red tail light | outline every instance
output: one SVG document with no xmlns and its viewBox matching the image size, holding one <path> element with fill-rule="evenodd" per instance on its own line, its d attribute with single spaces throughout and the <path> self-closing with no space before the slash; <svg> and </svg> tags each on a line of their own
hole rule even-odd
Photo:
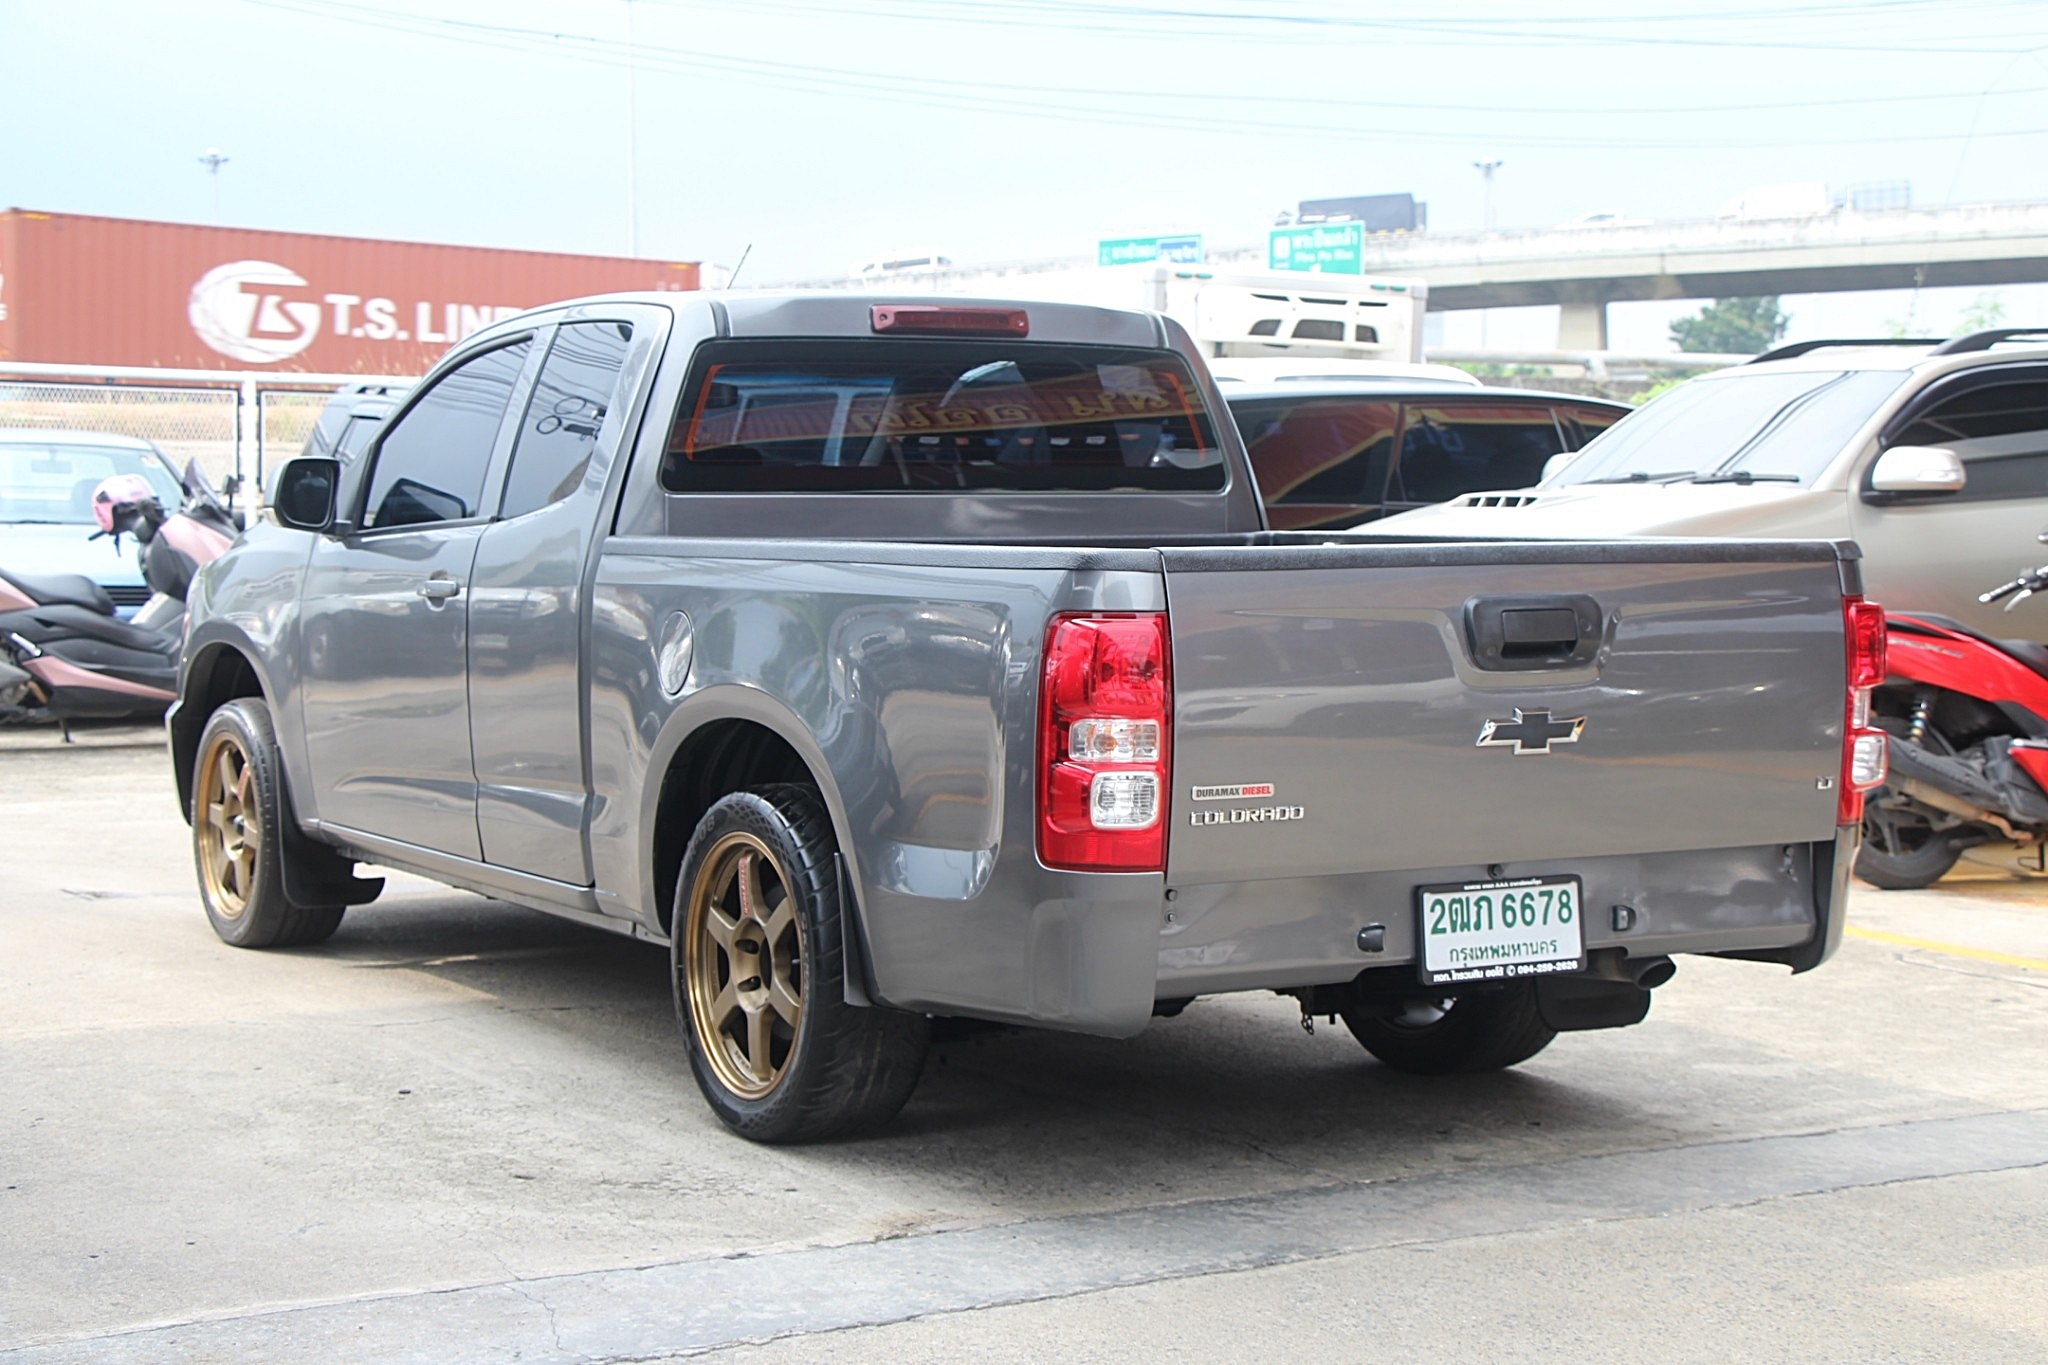
<svg viewBox="0 0 2048 1365">
<path fill-rule="evenodd" d="M 1038 800 L 1038 855 L 1048 867 L 1094 871 L 1164 871 L 1171 731 L 1168 627 L 1163 612 L 1059 615 L 1048 624 L 1041 679 Z"/>
<path fill-rule="evenodd" d="M 1886 673 L 1886 634 L 1882 607 L 1851 595 L 1843 603 L 1848 694 L 1838 794 L 1838 824 L 1858 824 L 1862 821 L 1865 793 L 1882 785 L 1886 776 L 1886 735 L 1869 724 L 1871 689 L 1883 681 Z"/>
<path fill-rule="evenodd" d="M 1871 688 L 1883 683 L 1886 671 L 1886 629 L 1884 612 L 1880 605 L 1851 596 L 1843 601 L 1849 654 L 1849 685 L 1853 688 Z"/>
</svg>

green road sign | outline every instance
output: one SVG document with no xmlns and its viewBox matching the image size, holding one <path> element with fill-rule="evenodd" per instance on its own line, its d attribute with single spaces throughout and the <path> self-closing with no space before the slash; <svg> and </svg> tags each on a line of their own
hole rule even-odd
<svg viewBox="0 0 2048 1365">
<path fill-rule="evenodd" d="M 1362 273 L 1364 225 L 1356 221 L 1274 227 L 1269 234 L 1269 268 L 1276 270 L 1356 274 Z"/>
<path fill-rule="evenodd" d="M 1175 234 L 1171 235 L 1098 240 L 1098 266 L 1109 266 L 1142 263 L 1158 260 L 1184 264 L 1200 264 L 1205 258 L 1203 239 L 1199 234 Z"/>
</svg>

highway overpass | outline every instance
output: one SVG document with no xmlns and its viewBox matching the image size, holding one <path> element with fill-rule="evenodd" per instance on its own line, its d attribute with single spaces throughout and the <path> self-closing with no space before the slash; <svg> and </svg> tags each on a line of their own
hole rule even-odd
<svg viewBox="0 0 2048 1365">
<path fill-rule="evenodd" d="M 1605 307 L 1612 302 L 1954 286 L 1978 287 L 2048 281 L 2048 202 L 1857 213 L 1847 211 L 1803 219 L 1654 223 L 1641 226 L 1367 240 L 1363 267 L 1368 273 L 1415 274 L 1429 281 L 1432 310 L 1561 304 L 1560 348 L 1606 348 Z"/>
<path fill-rule="evenodd" d="M 1952 286 L 1980 287 L 2048 281 L 2048 203 L 2027 202 L 1865 212 L 1847 210 L 1807 218 L 1660 222 L 1630 226 L 1450 234 L 1384 235 L 1364 239 L 1364 273 L 1423 277 L 1428 283 L 1432 311 L 1535 305 L 1561 306 L 1558 347 L 1567 350 L 1607 349 L 1606 306 L 1612 302 Z M 1005 277 L 1091 265 L 1086 259 L 1063 258 L 955 268 L 939 274 L 811 281 L 812 286 L 916 285 L 944 292 L 1001 292 Z M 1209 262 L 1217 267 L 1265 268 L 1263 245 L 1213 251 Z"/>
</svg>

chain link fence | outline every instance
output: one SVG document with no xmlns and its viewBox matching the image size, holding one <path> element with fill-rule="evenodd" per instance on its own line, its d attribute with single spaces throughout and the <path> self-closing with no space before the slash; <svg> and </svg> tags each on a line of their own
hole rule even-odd
<svg viewBox="0 0 2048 1365">
<path fill-rule="evenodd" d="M 268 472 L 301 450 L 327 400 L 337 386 L 369 377 L 20 365 L 0 364 L 0 430 L 68 430 L 117 434 L 149 440 L 161 448 L 178 470 L 193 459 L 213 485 L 238 475 L 247 501 L 258 501 Z"/>
</svg>

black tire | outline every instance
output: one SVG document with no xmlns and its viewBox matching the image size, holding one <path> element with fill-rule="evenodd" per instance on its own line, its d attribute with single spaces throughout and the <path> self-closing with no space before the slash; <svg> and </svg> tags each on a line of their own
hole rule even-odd
<svg viewBox="0 0 2048 1365">
<path fill-rule="evenodd" d="M 343 906 L 299 906 L 286 897 L 283 872 L 285 805 L 281 762 L 267 705 L 258 698 L 240 698 L 224 704 L 209 717 L 200 737 L 192 787 L 192 821 L 195 862 L 203 906 L 216 934 L 229 945 L 253 949 L 301 946 L 322 942 L 334 933 L 346 912 Z"/>
<path fill-rule="evenodd" d="M 1355 1038 L 1380 1062 L 1399 1071 L 1422 1075 L 1468 1074 L 1506 1069 L 1536 1056 L 1555 1038 L 1557 1032 L 1544 1022 L 1537 1005 L 1534 982 L 1519 982 L 1497 990 L 1476 991 L 1459 997 L 1412 1001 L 1399 1015 L 1390 1018 L 1363 1004 L 1342 1010 L 1342 1017 Z"/>
<path fill-rule="evenodd" d="M 1853 868 L 1856 875 L 1877 888 L 1889 890 L 1915 890 L 1931 886 L 1951 870 L 1963 851 L 1946 835 L 1910 813 L 1880 806 L 1879 799 L 1886 794 L 1881 790 L 1869 794 L 1863 825 L 1863 840 Z"/>
<path fill-rule="evenodd" d="M 884 1123 L 899 1111 L 917 1085 L 929 1043 L 929 1021 L 919 1014 L 847 1004 L 843 990 L 844 950 L 832 826 L 817 792 L 808 786 L 780 784 L 726 796 L 711 807 L 694 831 L 682 863 L 671 925 L 671 966 L 677 1016 L 698 1085 L 719 1120 L 740 1136 L 763 1143 L 794 1143 L 842 1136 Z"/>
</svg>

